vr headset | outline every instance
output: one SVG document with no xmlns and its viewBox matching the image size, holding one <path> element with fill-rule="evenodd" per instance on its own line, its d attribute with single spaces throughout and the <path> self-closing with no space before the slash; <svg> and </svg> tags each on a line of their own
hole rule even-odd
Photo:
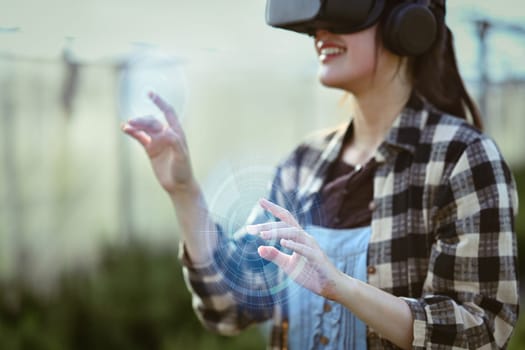
<svg viewBox="0 0 525 350">
<path fill-rule="evenodd" d="M 324 29 L 337 34 L 344 34 L 357 32 L 365 29 L 377 23 L 385 8 L 385 0 L 267 0 L 266 13 L 266 22 L 271 26 L 306 34 L 313 35 L 319 29 Z M 410 1 L 402 1 L 388 14 L 383 31 L 384 44 L 389 49 L 400 56 L 413 56 L 420 55 L 428 50 L 435 40 L 437 31 L 437 24 L 436 19 L 430 8 L 431 0 L 414 0 Z M 441 6 L 444 12 L 444 0 L 434 0 L 437 4 Z"/>
</svg>

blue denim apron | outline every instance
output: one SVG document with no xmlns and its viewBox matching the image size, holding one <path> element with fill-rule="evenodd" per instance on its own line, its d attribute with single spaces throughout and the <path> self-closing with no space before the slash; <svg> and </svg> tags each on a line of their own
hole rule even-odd
<svg viewBox="0 0 525 350">
<path fill-rule="evenodd" d="M 358 319 L 346 308 L 340 304 L 326 299 L 298 285 L 293 281 L 288 286 L 288 315 L 289 323 L 288 344 L 290 350 L 329 349 L 340 349 L 363 350 L 367 349 L 366 325 Z M 305 230 L 315 238 L 322 249 L 338 269 L 353 277 L 366 282 L 367 278 L 367 250 L 371 232 L 371 227 L 366 227 L 351 229 L 332 229 L 315 226 L 309 226 Z"/>
</svg>

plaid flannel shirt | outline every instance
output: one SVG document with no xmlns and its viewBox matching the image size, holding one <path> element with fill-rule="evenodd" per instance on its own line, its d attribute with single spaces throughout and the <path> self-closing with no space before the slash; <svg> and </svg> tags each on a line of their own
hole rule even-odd
<svg viewBox="0 0 525 350">
<path fill-rule="evenodd" d="M 517 195 L 513 178 L 494 142 L 461 119 L 443 114 L 414 96 L 395 121 L 385 140 L 374 155 L 378 166 L 374 179 L 374 210 L 372 220 L 372 233 L 368 250 L 368 283 L 404 299 L 413 313 L 413 347 L 417 349 L 484 349 L 505 348 L 518 316 L 518 284 L 516 236 L 514 230 L 514 218 L 517 212 Z M 219 229 L 219 244 L 213 262 L 197 266 L 192 264 L 182 246 L 180 251 L 186 283 L 193 295 L 193 305 L 200 320 L 209 329 L 224 334 L 235 334 L 249 325 L 271 319 L 273 325 L 268 347 L 272 349 L 287 349 L 288 331 L 285 302 L 281 302 L 285 289 L 264 293 L 281 282 L 283 273 L 273 264 L 268 265 L 257 257 L 256 248 L 261 242 L 241 232 L 233 236 L 226 234 Z M 328 166 L 337 158 L 347 126 L 316 137 L 300 146 L 277 168 L 268 198 L 291 211 L 304 226 L 308 223 L 308 213 L 315 209 L 315 199 L 319 192 Z M 369 328 L 367 339 L 369 349 L 392 348 L 396 347 Z M 264 222 L 270 220 L 257 205 L 247 223 Z"/>
</svg>

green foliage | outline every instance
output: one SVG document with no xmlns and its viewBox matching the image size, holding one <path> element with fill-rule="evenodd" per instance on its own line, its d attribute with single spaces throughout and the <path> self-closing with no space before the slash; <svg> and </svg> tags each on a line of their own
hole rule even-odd
<svg viewBox="0 0 525 350">
<path fill-rule="evenodd" d="M 113 247 L 106 250 L 100 266 L 93 272 L 68 272 L 62 276 L 53 295 L 45 297 L 35 292 L 22 281 L 6 282 L 0 289 L 0 349 L 34 349 L 39 350 L 86 349 L 124 349 L 128 350 L 149 349 L 263 349 L 265 343 L 257 329 L 248 330 L 240 336 L 231 338 L 215 335 L 203 329 L 192 310 L 190 295 L 185 286 L 175 252 L 163 252 L 141 245 L 132 245 L 125 247 Z"/>
<path fill-rule="evenodd" d="M 508 347 L 508 350 L 521 350 L 525 349 L 525 317 L 521 311 L 521 316 L 518 321 L 518 323 L 515 329 L 512 337 Z"/>
</svg>

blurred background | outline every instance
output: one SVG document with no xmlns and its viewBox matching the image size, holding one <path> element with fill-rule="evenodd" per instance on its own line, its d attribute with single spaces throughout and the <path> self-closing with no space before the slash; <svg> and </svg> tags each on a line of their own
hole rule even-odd
<svg viewBox="0 0 525 350">
<path fill-rule="evenodd" d="M 324 88 L 317 82 L 317 61 L 311 38 L 266 27 L 264 20 L 265 0 L 169 0 L 99 0 L 83 1 L 51 0 L 0 0 L 0 349 L 22 349 L 264 349 L 264 340 L 256 328 L 231 339 L 203 331 L 191 309 L 190 296 L 183 284 L 177 254 L 178 230 L 171 202 L 156 183 L 145 155 L 138 145 L 119 131 L 121 121 L 145 114 L 162 118 L 145 97 L 149 90 L 157 91 L 175 107 L 186 131 L 196 175 L 202 184 L 213 214 L 232 228 L 238 227 L 257 198 L 263 195 L 274 166 L 311 132 L 347 121 L 349 110 L 342 92 Z M 518 0 L 485 1 L 448 0 L 448 21 L 456 37 L 456 48 L 462 74 L 485 115 L 486 130 L 497 142 L 516 175 L 522 203 L 525 198 L 525 65 L 525 12 Z M 521 208 L 517 223 L 522 274 L 525 249 L 525 211 Z M 509 349 L 525 349 L 525 317 L 521 317 Z"/>
</svg>

